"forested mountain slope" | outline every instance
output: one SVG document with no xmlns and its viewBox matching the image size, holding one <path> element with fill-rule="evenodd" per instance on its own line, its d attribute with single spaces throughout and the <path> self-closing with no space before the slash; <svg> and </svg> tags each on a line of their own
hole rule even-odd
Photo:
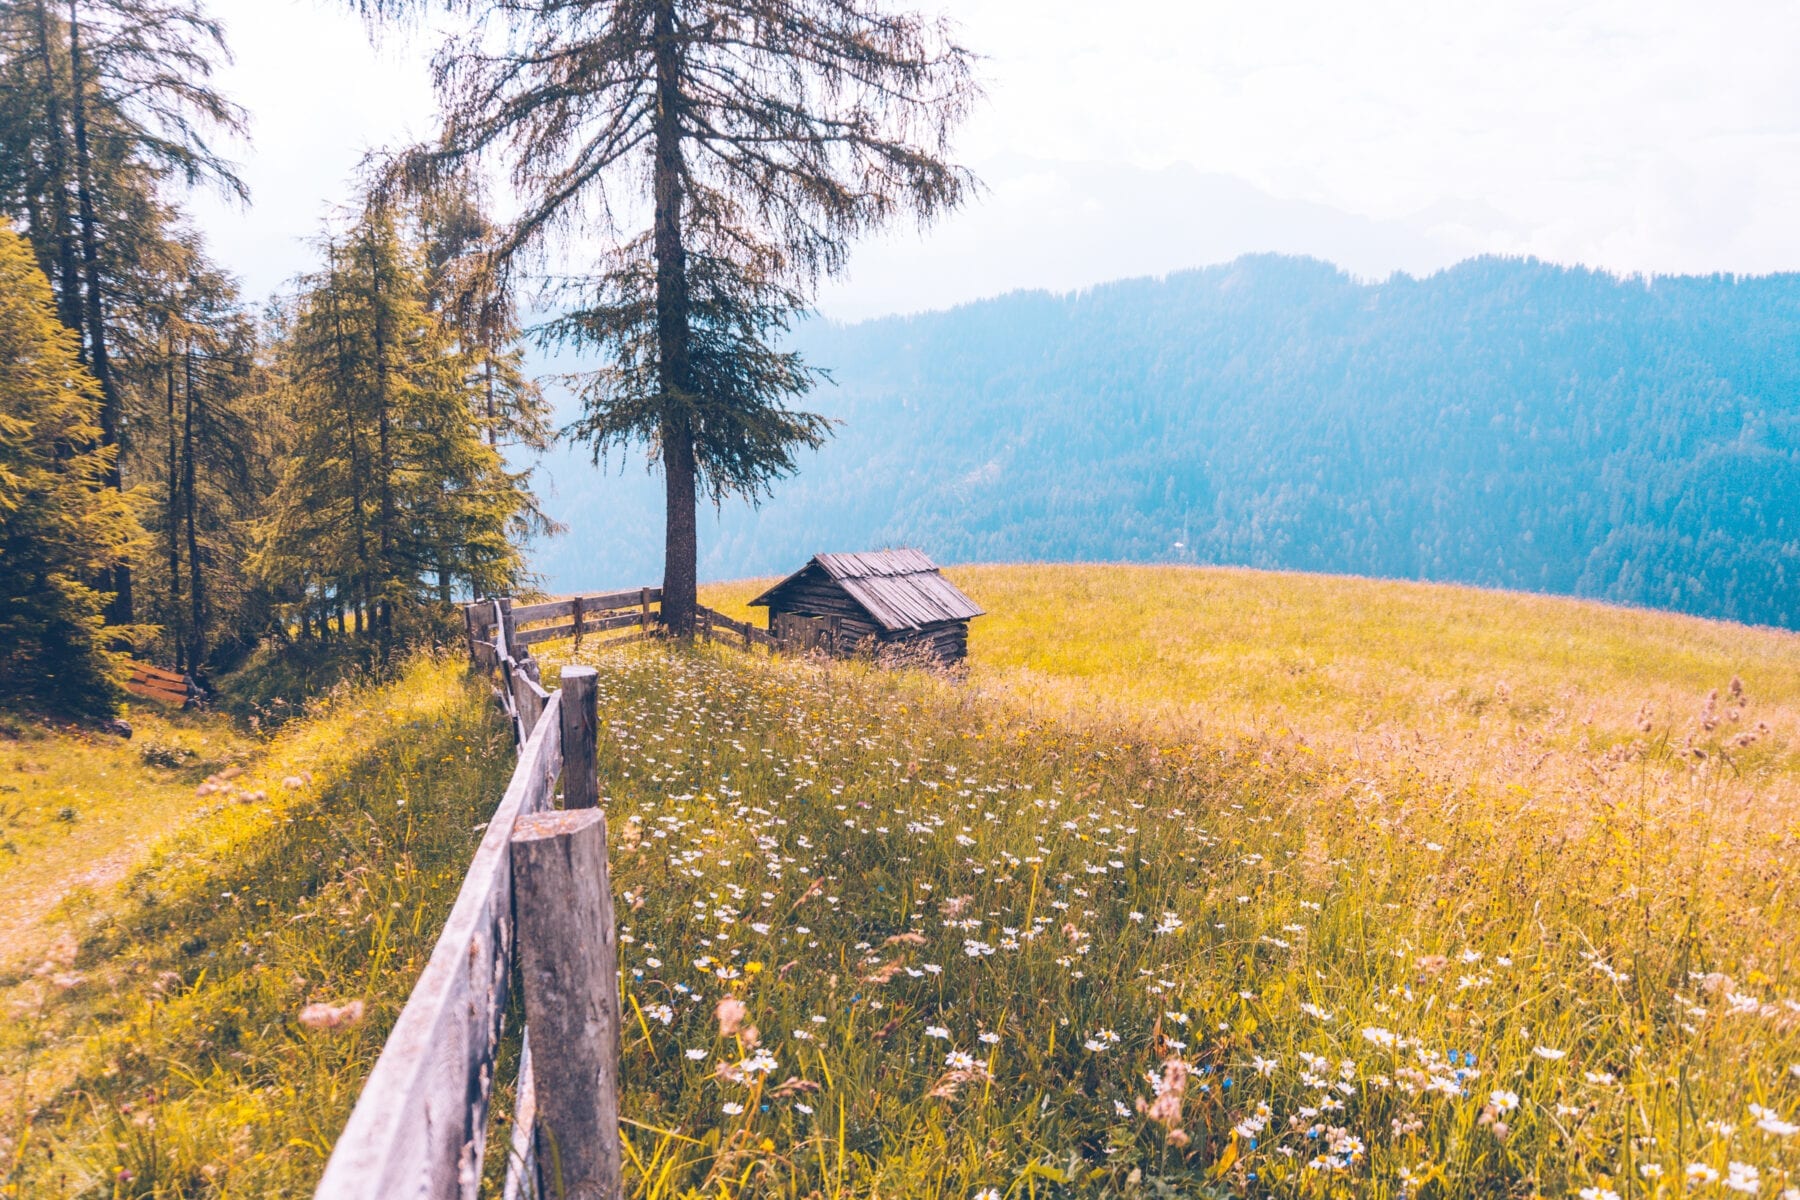
<svg viewBox="0 0 1800 1200">
<path fill-rule="evenodd" d="M 1127 281 L 1065 296 L 1019 293 L 942 312 L 845 326 L 817 321 L 797 334 L 810 360 L 834 374 L 818 404 L 843 422 L 838 437 L 756 514 L 734 507 L 703 527 L 702 573 L 718 577 L 788 569 L 815 551 L 914 542 L 944 560 L 1200 561 L 1449 581 L 1588 596 L 1761 623 L 1800 625 L 1800 276 L 1629 279 L 1524 260 L 1476 259 L 1429 277 L 1364 284 L 1319 261 L 1265 255 L 1166 278 Z M 632 463 L 622 479 L 601 479 L 575 451 L 553 463 L 554 509 L 573 529 L 538 558 L 552 584 L 577 586 L 655 578 L 656 490 Z"/>
</svg>

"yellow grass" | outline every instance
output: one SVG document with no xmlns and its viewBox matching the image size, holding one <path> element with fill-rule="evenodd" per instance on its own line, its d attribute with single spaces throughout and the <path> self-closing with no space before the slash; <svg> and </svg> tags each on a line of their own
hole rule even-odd
<svg viewBox="0 0 1800 1200">
<path fill-rule="evenodd" d="M 40 952 L 57 935 L 47 916 L 75 890 L 105 890 L 141 861 L 153 841 L 188 822 L 207 802 L 194 789 L 206 775 L 246 759 L 253 745 L 221 718 L 178 711 L 144 701 L 125 713 L 136 733 L 132 740 L 14 717 L 0 733 L 0 966 Z"/>
<path fill-rule="evenodd" d="M 389 1027 L 422 966 L 510 769 L 511 741 L 486 692 L 456 659 L 413 661 L 394 682 L 346 684 L 270 740 L 234 736 L 220 718 L 144 719 L 132 744 L 110 744 L 67 733 L 40 733 L 0 745 L 46 801 L 65 797 L 84 814 L 60 842 L 60 825 L 25 845 L 34 879 L 82 870 L 99 842 L 77 840 L 85 822 L 112 829 L 113 803 L 155 806 L 107 851 L 123 855 L 118 878 L 35 900 L 40 915 L 0 961 L 0 1197 L 307 1196 Z M 338 1030 L 310 1030 L 297 1019 L 306 1004 L 363 1002 L 362 1019 Z M 201 746 L 204 757 L 173 768 L 143 761 L 145 742 Z M 229 758 L 243 773 L 207 785 Z M 145 822 L 160 824 L 158 838 L 142 837 Z"/>
</svg>

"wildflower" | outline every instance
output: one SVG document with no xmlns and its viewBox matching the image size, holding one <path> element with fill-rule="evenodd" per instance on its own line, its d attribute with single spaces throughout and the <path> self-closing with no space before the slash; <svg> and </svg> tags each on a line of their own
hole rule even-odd
<svg viewBox="0 0 1800 1200">
<path fill-rule="evenodd" d="M 1778 1112 L 1752 1103 L 1749 1110 L 1756 1119 L 1756 1127 L 1765 1132 L 1776 1136 L 1787 1137 L 1800 1132 L 1800 1125 L 1782 1120 Z"/>
<path fill-rule="evenodd" d="M 742 1114 L 745 1110 L 743 1105 L 733 1101 L 722 1104 L 722 1111 L 727 1115 L 733 1116 Z"/>
<path fill-rule="evenodd" d="M 959 1070 L 966 1070 L 974 1067 L 976 1062 L 972 1055 L 966 1052 L 953 1050 L 946 1055 L 945 1065 L 951 1068 Z"/>
<path fill-rule="evenodd" d="M 737 1034 L 747 1013 L 747 1008 L 742 1002 L 732 997 L 727 997 L 719 1001 L 715 1009 L 715 1016 L 719 1023 L 721 1035 L 729 1037 Z"/>
<path fill-rule="evenodd" d="M 1489 1102 L 1496 1110 L 1502 1113 L 1510 1112 L 1518 1108 L 1519 1098 L 1515 1092 L 1502 1089 L 1496 1089 L 1490 1093 Z"/>
<path fill-rule="evenodd" d="M 1279 1065 L 1279 1060 L 1275 1058 L 1264 1058 L 1260 1056 L 1253 1056 L 1252 1069 L 1259 1075 L 1265 1078 L 1271 1077 Z"/>
<path fill-rule="evenodd" d="M 1663 1175 L 1663 1169 L 1660 1164 L 1653 1162 L 1646 1162 L 1639 1165 L 1640 1175 L 1647 1180 L 1653 1180 L 1659 1178 Z"/>
<path fill-rule="evenodd" d="M 1376 1045 L 1389 1048 L 1395 1047 L 1399 1040 L 1397 1035 L 1386 1029 L 1378 1027 L 1367 1027 L 1362 1030 L 1362 1035 L 1364 1039 Z"/>
<path fill-rule="evenodd" d="M 1550 1061 L 1554 1061 L 1565 1057 L 1566 1051 L 1560 1049 L 1543 1046 L 1536 1046 L 1533 1052 L 1539 1058 Z"/>
<path fill-rule="evenodd" d="M 973 1200 L 1002 1200 L 1000 1192 L 996 1188 L 989 1187 L 981 1190 L 974 1195 Z"/>
<path fill-rule="evenodd" d="M 1757 1167 L 1750 1164 L 1735 1161 L 1728 1163 L 1728 1170 L 1724 1185 L 1727 1189 L 1745 1194 L 1756 1194 L 1760 1188 L 1760 1175 Z"/>
<path fill-rule="evenodd" d="M 1319 1020 L 1328 1022 L 1333 1020 L 1333 1014 L 1316 1005 L 1309 1002 L 1302 1002 L 1299 1007 L 1302 1012 Z"/>
<path fill-rule="evenodd" d="M 315 1030 L 334 1030 L 359 1024 L 365 1015 L 365 1004 L 363 1000 L 357 999 L 342 1005 L 319 1003 L 308 1004 L 299 1012 L 298 1019 L 302 1025 Z"/>
<path fill-rule="evenodd" d="M 1606 1188 L 1595 1186 L 1581 1188 L 1578 1194 L 1581 1200 L 1620 1200 L 1618 1193 Z"/>
<path fill-rule="evenodd" d="M 1720 1176 L 1717 1170 L 1708 1165 L 1700 1163 L 1690 1163 L 1685 1170 L 1685 1175 L 1688 1181 L 1709 1184 L 1717 1182 Z"/>
<path fill-rule="evenodd" d="M 981 1033 L 978 1038 L 980 1042 L 990 1045 L 997 1044 L 1001 1040 L 999 1034 L 990 1031 Z"/>
<path fill-rule="evenodd" d="M 942 1039 L 948 1039 L 950 1035 L 947 1027 L 935 1026 L 927 1026 L 924 1032 L 927 1037 Z"/>
<path fill-rule="evenodd" d="M 685 1055 L 689 1060 L 696 1061 L 704 1060 L 708 1053 L 705 1049 L 693 1048 L 685 1050 Z"/>
</svg>

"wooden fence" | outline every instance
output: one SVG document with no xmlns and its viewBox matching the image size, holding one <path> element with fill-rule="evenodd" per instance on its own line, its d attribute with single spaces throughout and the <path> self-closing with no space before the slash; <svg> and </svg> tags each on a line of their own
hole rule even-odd
<svg viewBox="0 0 1800 1200">
<path fill-rule="evenodd" d="M 660 631 L 660 589 L 640 589 L 523 605 L 504 597 L 464 607 L 471 661 L 493 681 L 496 697 L 514 725 L 519 750 L 516 771 L 489 822 L 434 950 L 384 1046 L 329 1160 L 314 1200 L 475 1200 L 483 1178 L 489 1110 L 515 968 L 525 1012 L 503 1196 L 506 1200 L 619 1195 L 618 1089 L 619 987 L 604 815 L 598 810 L 596 670 L 566 666 L 555 691 L 545 690 L 530 645 L 631 630 L 621 641 Z M 762 630 L 701 607 L 696 634 L 774 650 L 777 642 Z M 562 809 L 553 806 L 557 779 L 562 781 Z"/>
</svg>

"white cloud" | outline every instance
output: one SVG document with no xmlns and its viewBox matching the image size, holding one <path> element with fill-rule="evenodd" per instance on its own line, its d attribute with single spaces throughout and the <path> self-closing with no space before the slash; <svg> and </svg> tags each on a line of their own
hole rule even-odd
<svg viewBox="0 0 1800 1200">
<path fill-rule="evenodd" d="M 1353 5 L 1305 0 L 955 0 L 965 42 L 984 55 L 989 98 L 961 144 L 989 175 L 990 197 L 925 239 L 898 234 L 860 253 L 851 278 L 827 292 L 828 307 L 846 314 L 935 305 L 1021 286 L 1073 286 L 1115 276 L 1172 269 L 1256 249 L 1302 250 L 1331 258 L 1362 274 L 1424 269 L 1477 250 L 1525 253 L 1631 271 L 1767 271 L 1800 267 L 1800 228 L 1787 211 L 1800 188 L 1800 96 L 1786 59 L 1800 39 L 1800 7 L 1757 0 L 1521 0 L 1485 6 L 1430 0 L 1363 0 Z M 309 261 L 302 240 L 347 192 L 347 179 L 362 151 L 429 127 L 428 37 L 371 51 L 360 23 L 326 0 L 214 0 L 240 56 L 226 83 L 257 116 L 257 145 L 247 164 L 257 207 L 242 218 L 204 210 L 218 253 L 261 291 Z"/>
</svg>

